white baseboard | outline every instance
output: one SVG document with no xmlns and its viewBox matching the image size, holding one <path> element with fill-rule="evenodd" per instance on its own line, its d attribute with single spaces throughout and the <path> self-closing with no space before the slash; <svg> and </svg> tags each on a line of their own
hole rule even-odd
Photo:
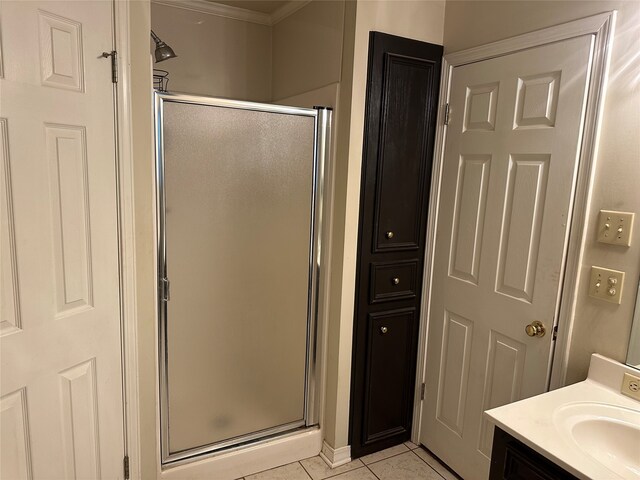
<svg viewBox="0 0 640 480">
<path fill-rule="evenodd" d="M 341 447 L 337 449 L 335 449 L 323 441 L 322 449 L 319 455 L 327 464 L 330 468 L 335 468 L 350 462 L 351 458 L 350 446 Z"/>
</svg>

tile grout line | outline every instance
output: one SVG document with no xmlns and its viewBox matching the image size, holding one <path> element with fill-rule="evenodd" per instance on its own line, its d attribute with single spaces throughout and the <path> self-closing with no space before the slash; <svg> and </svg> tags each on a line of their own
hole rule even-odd
<svg viewBox="0 0 640 480">
<path fill-rule="evenodd" d="M 465 480 L 459 475 L 450 467 L 444 462 L 437 457 L 433 452 L 425 447 L 424 449 L 437 463 L 443 467 L 444 471 L 446 471 L 448 475 L 453 477 L 454 480 Z M 441 476 L 443 476 L 442 473 Z"/>
<path fill-rule="evenodd" d="M 299 461 L 298 462 L 302 467 L 306 474 L 313 480 L 313 478 L 310 473 L 305 467 L 302 463 L 303 462 Z M 311 458 L 313 458 L 312 456 Z"/>
<path fill-rule="evenodd" d="M 437 476 L 440 480 L 446 480 L 446 478 L 439 472 L 426 460 L 416 453 L 416 450 L 423 448 L 417 445 L 414 449 L 404 444 L 406 450 L 372 462 L 365 464 L 361 458 L 352 460 L 353 463 L 359 459 L 362 465 L 340 473 L 330 473 L 329 476 L 322 477 L 322 480 L 329 480 L 338 476 L 361 469 L 363 467 L 367 469 L 376 480 L 381 480 L 370 467 L 373 465 L 397 456 L 403 455 L 410 452 L 420 459 L 420 461 L 428 466 Z M 274 467 L 258 473 L 262 473 L 296 463 L 301 467 L 308 480 L 314 480 L 314 478 L 310 472 L 300 460 L 289 464 Z M 446 469 L 439 460 L 434 458 L 435 461 Z M 237 480 L 247 480 L 247 477 L 242 477 Z"/>
<path fill-rule="evenodd" d="M 395 454 L 380 460 L 375 461 L 365 465 L 374 476 L 378 479 L 380 478 L 373 472 L 369 466 L 394 457 L 405 454 L 409 452 L 415 455 L 421 461 L 427 465 L 441 480 L 447 480 L 427 462 L 423 458 L 416 454 L 414 450 L 422 447 L 414 448 L 416 449 L 411 449 L 407 447 L 409 451 Z"/>
<path fill-rule="evenodd" d="M 302 464 L 301 461 L 295 461 L 286 464 L 273 467 L 266 470 L 261 471 L 250 475 L 258 475 L 264 473 L 294 464 L 296 463 L 299 464 L 308 478 L 307 480 L 314 480 L 311 476 L 306 470 Z M 242 477 L 242 478 L 237 480 L 246 480 L 246 477 Z"/>
<path fill-rule="evenodd" d="M 369 465 L 365 465 L 365 466 L 368 470 L 376 479 L 380 480 L 380 477 L 377 476 L 368 466 Z"/>
<path fill-rule="evenodd" d="M 309 480 L 313 480 L 313 478 L 310 473 L 306 470 L 304 466 L 301 462 L 301 461 L 296 462 L 300 465 L 303 471 L 307 475 L 308 479 Z"/>
<path fill-rule="evenodd" d="M 351 472 L 362 468 L 367 466 L 364 463 L 360 461 L 362 465 L 343 472 L 337 473 L 332 473 L 325 477 L 323 477 L 318 480 L 328 480 L 337 476 Z M 303 468 L 306 472 L 312 479 L 313 480 L 313 476 L 311 474 L 300 461 L 301 464 Z M 359 460 L 360 459 L 356 459 L 352 460 L 346 464 L 336 467 L 334 468 L 336 469 L 340 468 L 340 467 Z M 331 466 L 330 471 L 334 470 Z M 310 457 L 313 458 L 315 457 Z"/>
<path fill-rule="evenodd" d="M 412 450 L 407 447 L 407 451 L 405 451 L 395 454 L 389 456 L 369 463 L 370 464 L 365 464 L 365 466 L 374 465 L 372 464 L 378 463 L 382 461 L 386 460 L 390 458 L 404 454 L 408 452 L 412 452 Z"/>
<path fill-rule="evenodd" d="M 322 479 L 320 480 L 328 480 L 335 477 L 339 475 L 345 474 L 359 469 L 363 467 L 357 467 L 352 469 L 344 471 L 344 472 L 332 474 L 329 476 Z M 341 467 L 336 467 L 336 469 L 339 468 Z M 349 465 L 347 464 L 349 463 L 345 464 L 343 465 Z M 365 466 L 364 464 L 361 465 Z"/>
<path fill-rule="evenodd" d="M 446 480 L 434 467 L 416 453 L 412 450 L 410 451 L 437 474 L 442 480 Z"/>
</svg>

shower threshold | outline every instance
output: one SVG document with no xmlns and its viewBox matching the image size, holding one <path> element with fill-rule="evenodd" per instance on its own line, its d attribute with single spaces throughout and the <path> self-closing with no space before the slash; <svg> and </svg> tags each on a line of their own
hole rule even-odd
<svg viewBox="0 0 640 480">
<path fill-rule="evenodd" d="M 275 440 L 297 435 L 301 433 L 319 429 L 318 425 L 307 426 L 302 422 L 295 422 L 255 432 L 216 443 L 174 453 L 169 455 L 162 463 L 163 467 L 172 467 L 181 465 L 204 459 L 226 454 L 247 448 L 264 444 Z"/>
</svg>

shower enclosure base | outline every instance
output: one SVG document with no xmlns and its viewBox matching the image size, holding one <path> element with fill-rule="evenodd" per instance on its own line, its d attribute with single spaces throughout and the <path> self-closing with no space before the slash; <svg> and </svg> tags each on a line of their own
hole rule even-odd
<svg viewBox="0 0 640 480">
<path fill-rule="evenodd" d="M 163 467 L 159 478 L 169 480 L 177 480 L 187 478 L 195 480 L 209 480 L 213 477 L 217 480 L 234 480 L 241 477 L 287 464 L 318 455 L 322 445 L 322 430 L 316 427 L 311 427 L 305 430 L 283 435 L 249 445 L 188 459 Z"/>
</svg>

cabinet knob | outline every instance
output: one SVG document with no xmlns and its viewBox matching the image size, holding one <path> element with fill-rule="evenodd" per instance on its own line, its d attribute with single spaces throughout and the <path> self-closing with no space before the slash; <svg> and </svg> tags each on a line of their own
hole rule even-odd
<svg viewBox="0 0 640 480">
<path fill-rule="evenodd" d="M 393 285 L 398 285 L 400 283 L 400 279 L 398 277 L 394 277 L 393 279 L 392 277 L 392 281 Z"/>
<path fill-rule="evenodd" d="M 392 231 L 387 231 L 385 234 L 386 238 L 389 239 L 393 238 L 394 236 L 394 232 Z"/>
<path fill-rule="evenodd" d="M 380 331 L 382 334 L 386 334 L 388 331 L 388 327 L 384 326 L 382 326 L 381 328 L 380 326 Z"/>
</svg>

